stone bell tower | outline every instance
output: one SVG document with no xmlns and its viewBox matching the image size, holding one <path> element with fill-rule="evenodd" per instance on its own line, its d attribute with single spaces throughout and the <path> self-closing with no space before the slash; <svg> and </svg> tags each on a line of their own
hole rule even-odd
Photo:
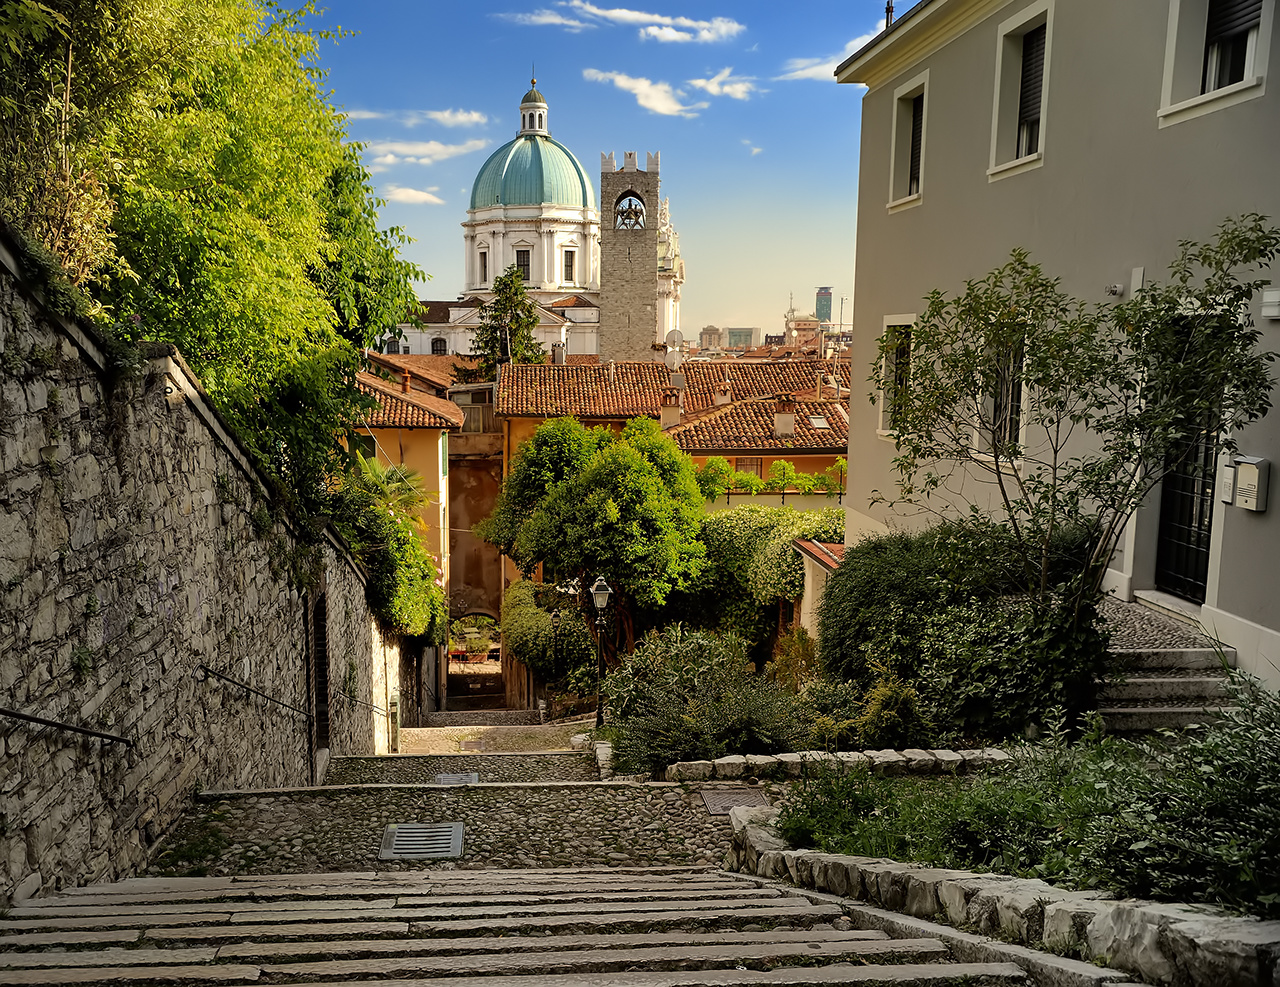
<svg viewBox="0 0 1280 987">
<path fill-rule="evenodd" d="M 659 153 L 647 153 L 646 170 L 638 170 L 636 152 L 624 152 L 623 166 L 617 169 L 613 153 L 601 154 L 600 257 L 601 268 L 599 344 L 600 360 L 660 361 L 662 354 L 652 348 L 658 341 L 658 317 Z"/>
</svg>

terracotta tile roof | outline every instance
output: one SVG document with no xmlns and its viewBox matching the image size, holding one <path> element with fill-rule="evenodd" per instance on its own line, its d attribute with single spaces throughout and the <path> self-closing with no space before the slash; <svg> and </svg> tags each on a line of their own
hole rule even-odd
<svg viewBox="0 0 1280 987">
<path fill-rule="evenodd" d="M 497 414 L 510 417 L 529 417 L 550 418 L 570 415 L 582 418 L 627 418 L 639 416 L 659 417 L 661 391 L 669 386 L 670 374 L 663 363 L 619 362 L 615 364 L 507 365 L 501 369 L 495 409 Z"/>
<path fill-rule="evenodd" d="M 848 444 L 848 420 L 843 401 L 836 400 L 796 401 L 794 435 L 786 439 L 774 435 L 775 401 L 771 398 L 732 402 L 671 428 L 666 432 L 683 451 L 692 454 L 766 452 L 784 451 L 817 454 L 844 454 Z"/>
<path fill-rule="evenodd" d="M 815 561 L 829 571 L 833 571 L 842 563 L 846 545 L 842 543 L 829 543 L 803 539 L 795 539 L 792 543 L 795 548 Z"/>
<path fill-rule="evenodd" d="M 550 309 L 557 309 L 579 307 L 600 308 L 599 303 L 592 301 L 584 296 L 575 294 L 557 299 L 544 306 Z"/>
<path fill-rule="evenodd" d="M 477 363 L 477 358 L 469 356 L 414 354 L 381 354 L 370 352 L 368 356 L 371 363 L 395 373 L 407 370 L 417 380 L 426 381 L 440 389 L 446 389 L 455 382 L 454 363 L 473 366 Z"/>
<path fill-rule="evenodd" d="M 824 396 L 837 397 L 827 377 L 833 377 L 838 385 L 846 390 L 850 387 L 851 367 L 847 361 L 807 359 L 743 363 L 732 361 L 687 362 L 681 368 L 686 376 L 685 413 L 697 412 L 715 406 L 715 393 L 727 376 L 730 381 L 732 401 L 771 396 L 789 391 L 801 396 L 814 394 L 820 373 L 823 377 Z"/>
<path fill-rule="evenodd" d="M 465 419 L 462 410 L 453 402 L 432 396 L 419 391 L 402 392 L 399 385 L 388 382 L 372 374 L 362 372 L 357 375 L 357 389 L 378 400 L 378 407 L 369 411 L 362 423 L 370 427 L 421 428 L 447 429 L 460 427 Z"/>
</svg>

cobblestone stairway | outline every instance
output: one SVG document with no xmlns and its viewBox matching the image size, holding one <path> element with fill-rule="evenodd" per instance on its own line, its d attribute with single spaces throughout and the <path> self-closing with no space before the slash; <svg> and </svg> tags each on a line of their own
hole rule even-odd
<svg viewBox="0 0 1280 987">
<path fill-rule="evenodd" d="M 1009 985 L 1026 983 L 1024 973 L 1012 963 L 954 963 L 942 941 L 893 938 L 881 932 L 853 930 L 838 905 L 714 870 L 695 867 L 262 875 L 219 878 L 144 878 L 71 890 L 52 898 L 25 901 L 0 920 L 0 984 L 351 984 L 371 981 L 451 987 L 686 987 L 744 984 L 828 985 L 832 984 Z"/>
<path fill-rule="evenodd" d="M 1099 709 L 1108 730 L 1114 733 L 1139 732 L 1180 728 L 1213 720 L 1230 698 L 1224 688 L 1228 668 L 1236 666 L 1236 650 L 1222 647 L 1205 635 L 1197 622 L 1170 610 L 1156 610 L 1140 603 L 1120 604 L 1112 602 L 1103 609 L 1112 625 L 1112 657 L 1118 670 L 1103 685 L 1099 695 Z"/>
</svg>

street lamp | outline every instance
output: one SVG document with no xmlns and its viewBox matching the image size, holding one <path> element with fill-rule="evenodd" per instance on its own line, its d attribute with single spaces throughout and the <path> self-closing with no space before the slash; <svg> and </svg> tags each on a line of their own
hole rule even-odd
<svg viewBox="0 0 1280 987">
<path fill-rule="evenodd" d="M 602 690 L 602 683 L 604 675 L 604 660 L 602 638 L 605 625 L 605 613 L 613 592 L 602 576 L 598 576 L 590 590 L 596 611 L 597 645 L 597 707 L 596 724 L 597 728 L 604 726 L 604 710 Z"/>
</svg>

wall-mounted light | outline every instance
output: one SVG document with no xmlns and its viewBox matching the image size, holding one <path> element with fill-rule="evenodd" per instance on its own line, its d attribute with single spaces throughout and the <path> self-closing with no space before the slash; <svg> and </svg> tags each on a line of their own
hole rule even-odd
<svg viewBox="0 0 1280 987">
<path fill-rule="evenodd" d="M 1119 297 L 1125 293 L 1124 285 L 1117 283 L 1106 285 L 1105 292 L 1108 296 Z"/>
</svg>

